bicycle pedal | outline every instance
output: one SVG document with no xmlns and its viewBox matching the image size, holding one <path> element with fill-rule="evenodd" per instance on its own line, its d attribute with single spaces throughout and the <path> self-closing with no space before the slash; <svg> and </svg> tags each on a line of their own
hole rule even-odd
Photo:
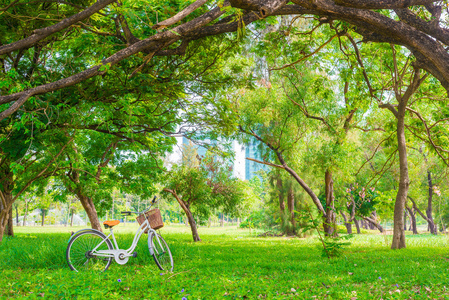
<svg viewBox="0 0 449 300">
<path fill-rule="evenodd" d="M 137 252 L 134 252 L 132 256 L 135 258 L 136 256 L 137 258 Z"/>
</svg>

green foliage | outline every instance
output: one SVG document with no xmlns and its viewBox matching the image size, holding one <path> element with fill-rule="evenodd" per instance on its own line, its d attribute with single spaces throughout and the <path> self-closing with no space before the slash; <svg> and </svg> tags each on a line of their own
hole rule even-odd
<svg viewBox="0 0 449 300">
<path fill-rule="evenodd" d="M 312 214 L 308 206 L 307 209 L 297 213 L 298 217 L 297 216 L 298 221 L 305 225 L 300 229 L 305 233 L 311 231 L 316 231 L 321 242 L 320 248 L 322 257 L 325 257 L 329 259 L 334 258 L 341 256 L 345 247 L 346 247 L 352 244 L 344 241 L 352 238 L 352 235 L 340 235 L 329 237 L 325 236 L 323 228 L 323 223 L 319 222 Z"/>
<path fill-rule="evenodd" d="M 189 164 L 174 165 L 170 171 L 165 176 L 164 188 L 176 191 L 176 193 L 192 213 L 199 224 L 205 224 L 209 217 L 217 210 L 232 216 L 239 216 L 254 199 L 254 194 L 247 184 L 232 176 L 232 166 L 226 161 L 210 152 L 207 152 L 205 157 L 201 158 L 198 164 L 192 164 L 192 160 L 188 160 Z M 169 200 L 174 198 L 167 196 Z"/>
<path fill-rule="evenodd" d="M 264 212 L 265 211 L 257 211 L 253 212 L 242 221 L 239 226 L 241 228 L 245 228 L 252 229 L 257 228 L 261 229 L 266 228 L 267 223 L 266 216 Z"/>
<path fill-rule="evenodd" d="M 326 237 L 323 241 L 324 245 L 322 253 L 322 257 L 333 258 L 341 256 L 343 253 L 343 249 L 352 244 L 349 242 L 343 242 L 353 237 L 353 235 L 340 235 L 336 237 Z"/>
<path fill-rule="evenodd" d="M 347 230 L 346 226 L 342 225 L 337 225 L 337 233 L 340 234 L 347 234 Z M 371 232 L 363 228 L 360 228 L 360 234 L 368 234 Z"/>
<path fill-rule="evenodd" d="M 373 211 L 375 211 L 375 205 L 379 202 L 375 200 L 379 194 L 379 192 L 375 191 L 375 188 L 368 188 L 360 186 L 356 183 L 347 189 L 348 197 L 349 204 L 347 208 L 348 212 L 352 211 L 354 204 L 355 206 L 355 210 L 358 214 L 366 217 L 370 216 Z"/>
</svg>

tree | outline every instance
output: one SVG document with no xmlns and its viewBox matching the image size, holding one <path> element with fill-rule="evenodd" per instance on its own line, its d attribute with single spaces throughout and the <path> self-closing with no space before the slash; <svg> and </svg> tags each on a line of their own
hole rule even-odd
<svg viewBox="0 0 449 300">
<path fill-rule="evenodd" d="M 48 182 L 44 187 L 43 185 L 41 191 L 38 191 L 38 194 L 42 195 L 38 198 L 36 205 L 36 208 L 39 208 L 41 212 L 41 226 L 44 226 L 45 221 L 45 217 L 49 210 L 51 206 L 56 193 L 52 188 L 52 182 Z"/>
<path fill-rule="evenodd" d="M 65 224 L 70 224 L 71 228 L 73 225 L 74 214 L 82 210 L 82 206 L 77 200 L 75 197 L 69 197 L 68 202 L 67 216 L 67 220 Z"/>
<path fill-rule="evenodd" d="M 296 47 L 298 52 L 303 45 L 296 37 L 289 39 L 283 32 L 283 26 L 274 35 L 265 37 L 264 42 L 274 40 L 273 55 L 267 55 L 266 59 L 270 73 L 267 84 L 263 84 L 254 91 L 246 90 L 242 92 L 238 104 L 240 119 L 240 131 L 264 143 L 271 153 L 266 154 L 267 162 L 271 155 L 276 162 L 267 164 L 284 169 L 294 178 L 307 193 L 322 216 L 326 236 L 336 235 L 335 192 L 333 173 L 347 173 L 352 164 L 348 157 L 351 146 L 345 139 L 357 116 L 356 112 L 361 101 L 349 93 L 351 89 L 347 79 L 341 93 L 336 93 L 338 83 L 325 74 L 327 64 L 335 66 L 325 53 L 304 63 L 299 63 L 308 56 L 301 54 L 294 64 L 285 64 L 284 60 L 289 54 L 286 50 L 292 51 Z M 310 183 L 303 179 L 300 173 L 311 167 L 323 174 L 324 189 L 320 187 L 320 193 L 316 193 Z M 334 38 L 328 38 L 328 33 L 318 33 L 317 44 L 326 39 L 325 46 Z M 282 43 L 283 39 L 291 41 L 281 51 L 276 43 Z M 295 32 L 298 36 L 302 32 Z M 306 143 L 310 147 L 303 147 Z"/>
<path fill-rule="evenodd" d="M 437 222 L 435 220 L 434 207 L 436 202 L 435 195 L 439 197 L 441 193 L 438 186 L 442 180 L 444 167 L 438 165 L 439 159 L 434 157 L 430 151 L 427 151 L 426 146 L 421 144 L 418 148 L 411 146 L 407 147 L 415 151 L 415 157 L 411 154 L 412 162 L 419 160 L 413 164 L 417 170 L 418 174 L 414 174 L 414 177 L 423 183 L 419 185 L 416 183 L 414 190 L 413 187 L 408 197 L 412 204 L 412 208 L 428 223 L 429 231 L 434 235 L 438 234 Z M 426 204 L 425 214 L 418 207 L 417 199 L 422 200 L 423 193 L 426 196 L 424 201 Z M 412 216 L 411 212 L 409 216 Z"/>
<path fill-rule="evenodd" d="M 410 54 L 394 45 L 379 47 L 378 55 L 385 58 L 380 65 L 372 64 L 368 68 L 363 61 L 365 56 L 372 56 L 372 46 L 362 44 L 360 52 L 356 43 L 352 43 L 355 50 L 358 63 L 370 96 L 377 102 L 379 108 L 386 109 L 391 112 L 394 117 L 394 129 L 396 136 L 396 142 L 394 146 L 398 153 L 399 165 L 399 179 L 394 211 L 394 224 L 392 249 L 404 248 L 406 245 L 405 240 L 404 221 L 405 207 L 410 184 L 406 137 L 407 130 L 414 137 L 426 142 L 438 152 L 444 144 L 439 146 L 433 141 L 437 139 L 438 134 L 429 128 L 428 124 L 431 120 L 435 122 L 432 127 L 438 125 L 443 119 L 437 120 L 435 115 L 428 119 L 422 116 L 420 109 L 426 106 L 428 96 L 438 91 L 438 86 L 434 86 L 432 82 L 427 83 L 428 74 L 421 74 L 421 70 L 410 58 Z M 378 67 L 384 68 L 389 72 L 381 71 Z M 393 98 L 399 104 L 392 103 Z M 412 115 L 408 118 L 406 111 Z M 384 96 L 386 91 L 390 96 Z M 369 48 L 370 52 L 362 49 Z M 376 74 L 376 78 L 372 78 L 373 74 Z M 433 86 L 429 91 L 428 86 Z M 392 154 L 390 158 L 396 156 Z M 430 112 L 431 108 L 426 110 Z"/>
<path fill-rule="evenodd" d="M 187 217 L 192 232 L 193 240 L 196 242 L 201 240 L 198 233 L 197 226 L 197 222 L 206 222 L 216 209 L 221 209 L 223 213 L 230 214 L 238 214 L 240 206 L 244 203 L 245 197 L 245 184 L 232 176 L 232 168 L 221 160 L 208 153 L 197 166 L 193 165 L 175 165 L 167 174 L 163 191 L 172 195 L 180 205 Z"/>
<path fill-rule="evenodd" d="M 347 220 L 342 211 L 345 221 L 354 221 L 356 215 L 364 220 L 369 222 L 379 229 L 380 233 L 384 231 L 383 227 L 377 222 L 376 217 L 376 211 L 375 207 L 377 203 L 376 199 L 379 193 L 373 188 L 368 189 L 360 186 L 356 183 L 347 189 L 348 194 L 348 198 L 347 211 L 349 214 L 349 219 Z M 345 223 L 346 227 L 349 226 Z"/>
<path fill-rule="evenodd" d="M 270 206 L 272 207 L 276 207 L 275 219 L 277 224 L 280 225 L 280 230 L 282 234 L 286 234 L 288 236 L 300 235 L 300 230 L 303 225 L 298 218 L 297 212 L 305 211 L 306 200 L 305 202 L 304 192 L 293 177 L 277 168 L 275 168 L 266 175 L 268 182 L 269 193 L 265 198 L 264 207 Z M 268 214 L 272 214 L 272 210 L 268 210 Z"/>
<path fill-rule="evenodd" d="M 53 136 L 48 137 L 44 132 L 42 135 L 38 134 L 35 135 L 35 140 L 27 140 L 26 142 L 24 137 L 10 138 L 4 141 L 0 150 L 2 154 L 0 165 L 0 240 L 1 241 L 11 212 L 13 203 L 31 186 L 40 180 L 49 176 L 55 171 L 51 168 L 54 162 L 58 159 L 72 139 L 67 137 L 66 143 L 60 147 L 52 143 Z M 10 132 L 11 136 L 20 135 L 21 130 Z M 45 154 L 44 156 L 42 149 L 46 148 Z M 23 146 L 28 144 L 27 149 Z"/>
</svg>

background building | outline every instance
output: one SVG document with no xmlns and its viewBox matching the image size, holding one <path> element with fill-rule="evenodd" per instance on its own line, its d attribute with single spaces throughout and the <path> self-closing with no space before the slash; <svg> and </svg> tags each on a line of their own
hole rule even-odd
<svg viewBox="0 0 449 300">
<path fill-rule="evenodd" d="M 249 180 L 255 176 L 260 176 L 259 171 L 262 170 L 268 171 L 269 167 L 246 159 L 246 157 L 255 159 L 262 160 L 262 157 L 259 144 L 261 143 L 256 140 L 252 140 L 249 145 L 243 145 L 235 141 L 232 142 L 232 146 L 234 153 L 234 157 L 233 172 L 235 177 L 244 180 Z M 197 153 L 200 157 L 205 155 L 207 151 L 205 147 L 195 144 L 185 137 L 177 137 L 178 143 L 174 150 L 174 153 L 170 154 L 169 160 L 173 162 L 179 162 L 183 159 L 182 152 L 186 145 L 196 149 Z M 209 140 L 202 141 L 205 143 L 211 142 Z"/>
<path fill-rule="evenodd" d="M 268 166 L 245 159 L 245 179 L 248 180 L 256 176 L 260 176 L 260 172 L 261 170 L 268 171 L 269 167 Z M 254 139 L 249 143 L 249 144 L 245 146 L 245 157 L 255 159 L 262 161 L 262 157 L 260 147 L 260 142 Z"/>
</svg>

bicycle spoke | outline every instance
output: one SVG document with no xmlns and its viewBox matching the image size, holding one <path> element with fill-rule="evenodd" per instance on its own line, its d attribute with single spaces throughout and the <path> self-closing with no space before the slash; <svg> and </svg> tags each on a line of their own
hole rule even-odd
<svg viewBox="0 0 449 300">
<path fill-rule="evenodd" d="M 92 250 L 96 247 L 101 243 L 101 245 L 95 250 L 108 250 L 112 249 L 112 246 L 108 240 L 104 241 L 104 237 L 99 234 L 95 232 L 86 232 L 80 234 L 73 239 L 70 243 L 67 250 L 67 259 L 70 266 L 77 271 L 86 270 L 98 270 L 102 271 L 106 269 L 110 265 L 112 258 L 107 257 L 97 256 L 92 253 Z"/>
<path fill-rule="evenodd" d="M 152 235 L 151 237 L 151 241 L 149 241 L 154 252 L 153 253 L 153 257 L 156 263 L 161 270 L 173 271 L 173 262 L 172 258 L 171 253 L 167 244 L 163 238 L 161 236 L 157 235 Z"/>
</svg>

